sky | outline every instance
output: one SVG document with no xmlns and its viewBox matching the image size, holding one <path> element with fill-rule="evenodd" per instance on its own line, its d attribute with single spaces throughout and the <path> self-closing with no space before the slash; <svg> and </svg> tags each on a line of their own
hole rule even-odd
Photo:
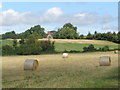
<svg viewBox="0 0 120 90">
<path fill-rule="evenodd" d="M 89 32 L 94 33 L 94 31 L 101 32 L 101 33 L 106 32 L 117 32 L 118 30 L 118 3 L 116 2 L 3 2 L 0 6 L 1 11 L 0 12 L 0 28 L 2 28 L 2 31 L 0 31 L 0 34 L 2 34 L 6 32 L 13 31 L 13 29 L 16 33 L 20 33 L 25 31 L 30 28 L 36 25 L 41 25 L 41 27 L 45 28 L 45 32 L 53 30 L 57 30 L 62 27 L 65 23 L 70 23 L 77 27 L 78 28 L 77 30 L 80 34 L 84 34 L 85 35 Z"/>
</svg>

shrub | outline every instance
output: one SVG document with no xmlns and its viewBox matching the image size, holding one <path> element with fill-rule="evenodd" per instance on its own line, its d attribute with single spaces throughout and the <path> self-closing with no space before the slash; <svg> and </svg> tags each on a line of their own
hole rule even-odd
<svg viewBox="0 0 120 90">
<path fill-rule="evenodd" d="M 109 46 L 105 46 L 103 47 L 98 49 L 98 51 L 104 51 L 102 52 L 110 51 Z M 112 49 L 111 48 L 111 50 L 112 50 Z"/>
<path fill-rule="evenodd" d="M 88 46 L 88 50 L 91 51 L 96 51 L 96 47 L 95 49 L 94 44 L 93 46 L 92 44 Z"/>
<path fill-rule="evenodd" d="M 2 46 L 2 55 L 15 55 L 16 53 L 15 54 L 15 50 L 12 46 L 8 45 L 4 45 L 6 46 Z"/>
<path fill-rule="evenodd" d="M 50 51 L 48 50 L 54 51 L 55 48 L 54 45 L 55 42 L 51 42 L 50 40 L 46 41 L 40 41 L 42 49 L 42 51 Z"/>
<path fill-rule="evenodd" d="M 81 51 L 71 50 L 70 49 L 70 53 L 79 53 Z"/>
<path fill-rule="evenodd" d="M 89 47 L 84 47 L 83 50 L 83 52 L 91 52 L 96 51 L 96 47 L 95 49 L 94 45 L 90 44 L 92 45 L 87 46 Z"/>
<path fill-rule="evenodd" d="M 50 53 L 54 52 L 54 42 L 50 42 L 49 40 L 47 41 L 39 41 L 27 40 L 24 44 L 20 44 L 20 45 L 16 50 L 18 55 L 37 55 L 43 53 Z M 31 42 L 33 43 L 30 43 Z"/>
<path fill-rule="evenodd" d="M 108 46 L 104 46 L 102 49 L 102 51 L 106 51 L 104 52 L 109 51 L 109 47 Z"/>
<path fill-rule="evenodd" d="M 36 55 L 41 53 L 42 49 L 39 42 L 33 44 L 32 43 L 30 44 L 22 44 L 18 47 L 16 51 L 17 51 L 17 54 L 22 55 Z"/>
</svg>

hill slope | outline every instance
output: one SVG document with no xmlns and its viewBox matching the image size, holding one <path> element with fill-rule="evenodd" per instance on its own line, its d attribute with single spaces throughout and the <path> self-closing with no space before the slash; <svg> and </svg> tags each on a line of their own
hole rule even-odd
<svg viewBox="0 0 120 90">
<path fill-rule="evenodd" d="M 83 47 L 90 46 L 88 45 L 92 44 L 96 47 L 94 48 L 101 48 L 107 45 L 107 47 L 108 45 L 110 49 L 117 49 L 118 48 L 118 44 L 112 42 L 101 40 L 84 40 L 86 39 L 82 40 L 84 39 L 77 40 L 79 39 L 72 40 L 74 39 L 51 39 L 51 41 L 55 41 L 55 51 L 60 52 L 62 52 L 66 50 L 68 51 L 72 50 L 79 51 L 83 51 Z M 12 42 L 13 39 L 5 39 L 7 40 L 3 40 L 1 41 L 3 46 L 6 45 L 12 45 L 13 44 L 13 40 Z M 41 40 L 48 40 L 46 39 L 38 39 Z M 17 39 L 18 42 L 20 39 Z"/>
</svg>

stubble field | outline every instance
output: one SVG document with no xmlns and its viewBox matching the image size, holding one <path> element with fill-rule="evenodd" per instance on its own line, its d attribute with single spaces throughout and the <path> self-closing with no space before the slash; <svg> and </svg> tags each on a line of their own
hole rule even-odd
<svg viewBox="0 0 120 90">
<path fill-rule="evenodd" d="M 3 69 L 2 77 L 3 81 L 2 79 L 3 88 L 95 88 L 118 87 L 118 55 L 113 53 L 114 52 L 95 52 L 91 53 L 85 53 L 73 54 L 69 54 L 69 57 L 65 59 L 62 58 L 62 54 L 41 55 L 37 55 L 19 56 L 6 56 L 2 57 L 2 71 Z M 35 58 L 39 60 L 39 66 L 37 70 L 35 71 L 25 71 L 23 70 L 24 66 L 24 61 L 27 59 L 32 59 L 30 58 Z M 110 66 L 99 66 L 99 57 L 102 56 L 109 56 L 111 57 L 112 65 Z"/>
</svg>

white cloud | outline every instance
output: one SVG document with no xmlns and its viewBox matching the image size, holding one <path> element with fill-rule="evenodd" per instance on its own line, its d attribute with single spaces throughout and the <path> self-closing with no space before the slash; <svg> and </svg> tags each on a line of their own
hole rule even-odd
<svg viewBox="0 0 120 90">
<path fill-rule="evenodd" d="M 115 18 L 110 15 L 105 15 L 101 16 L 96 13 L 89 12 L 87 13 L 81 13 L 74 15 L 75 19 L 74 17 L 72 21 L 76 24 L 79 25 L 84 25 L 97 24 L 102 24 L 111 22 L 117 20 L 117 18 Z"/>
<path fill-rule="evenodd" d="M 6 11 L 0 12 L 0 16 L 2 20 L 0 20 L 0 25 L 8 25 L 23 24 L 43 24 L 48 23 L 46 24 L 53 23 L 67 23 L 69 22 L 76 25 L 82 25 L 80 26 L 84 25 L 99 24 L 105 24 L 116 20 L 116 18 L 115 18 L 110 15 L 105 15 L 101 16 L 96 13 L 88 12 L 83 12 L 72 15 L 65 15 L 61 9 L 61 8 L 54 7 L 49 9 L 43 13 L 41 13 L 38 15 L 31 12 L 26 12 L 20 13 L 11 9 L 10 9 Z"/>
<path fill-rule="evenodd" d="M 99 18 L 96 13 L 92 13 L 88 12 L 89 13 L 81 13 L 74 15 L 74 17 L 72 21 L 74 21 L 72 22 L 78 25 L 88 25 L 98 23 L 98 20 L 97 19 Z"/>
<path fill-rule="evenodd" d="M 84 17 L 88 14 L 86 13 L 80 13 L 73 16 L 77 17 Z"/>
<path fill-rule="evenodd" d="M 61 8 L 54 7 L 49 9 L 48 9 L 45 14 L 47 15 L 54 16 L 59 16 L 63 14 L 62 10 L 61 9 Z"/>
<path fill-rule="evenodd" d="M 33 14 L 32 12 L 28 12 L 20 13 L 15 11 L 11 9 L 10 9 L 6 11 L 0 12 L 0 16 L 2 20 L 0 20 L 0 25 L 7 25 L 22 24 L 32 24 L 43 23 L 47 23 L 52 22 L 57 20 L 59 16 L 63 14 L 62 10 L 59 8 L 53 7 L 55 8 L 51 8 L 49 9 L 42 15 L 41 16 Z"/>
<path fill-rule="evenodd" d="M 21 22 L 23 24 L 35 24 L 39 23 L 39 16 L 36 15 L 31 12 L 25 12 L 21 14 L 19 18 L 20 19 L 19 22 Z"/>
<path fill-rule="evenodd" d="M 40 21 L 38 22 L 43 23 L 48 23 L 59 22 L 60 17 L 63 15 L 63 12 L 60 8 L 54 7 L 49 9 L 45 12 L 44 12 L 42 16 L 41 15 L 39 19 Z"/>
<path fill-rule="evenodd" d="M 1 23 L 4 25 L 14 24 L 18 22 L 19 20 L 18 16 L 19 18 L 19 13 L 14 11 L 15 10 L 10 9 L 6 11 L 0 13 L 0 17 L 1 15 L 3 20 Z"/>
<path fill-rule="evenodd" d="M 118 26 L 116 25 L 112 25 L 107 24 L 103 25 L 102 29 L 105 30 L 118 30 Z"/>
<path fill-rule="evenodd" d="M 108 14 L 107 15 L 101 16 L 100 15 L 99 22 L 105 24 L 103 23 L 107 23 L 117 20 L 116 16 L 115 18 Z"/>
<path fill-rule="evenodd" d="M 9 25 L 22 24 L 33 24 L 38 23 L 38 17 L 32 13 L 31 12 L 27 12 L 21 13 L 15 11 L 11 9 L 9 9 L 9 10 L 1 12 L 0 13 L 0 19 L 3 19 L 1 20 L 0 21 L 0 25 Z"/>
</svg>

